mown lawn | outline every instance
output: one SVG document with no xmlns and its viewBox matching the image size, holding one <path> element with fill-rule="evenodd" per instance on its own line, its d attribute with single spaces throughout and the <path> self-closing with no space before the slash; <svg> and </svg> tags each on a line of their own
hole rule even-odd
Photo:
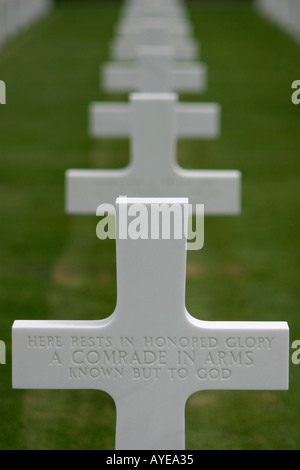
<svg viewBox="0 0 300 470">
<path fill-rule="evenodd" d="M 87 107 L 91 100 L 127 100 L 125 95 L 107 96 L 99 88 L 99 66 L 109 57 L 108 48 L 119 13 L 118 3 L 99 4 L 89 1 L 61 3 L 49 17 L 5 46 L 0 52 L 0 78 L 7 84 L 7 105 L 0 108 L 0 338 L 7 344 L 7 365 L 0 365 L 0 449 L 114 449 L 115 410 L 113 400 L 101 391 L 49 391 L 11 390 L 11 327 L 15 319 L 98 319 L 109 315 L 114 310 L 116 298 L 115 246 L 113 241 L 101 241 L 96 238 L 97 216 L 69 216 L 64 213 L 64 171 L 69 168 L 117 168 L 125 165 L 128 160 L 129 143 L 125 140 L 92 140 L 87 134 Z M 185 168 L 238 169 L 243 173 L 243 213 L 237 217 L 207 217 L 205 221 L 205 246 L 200 252 L 188 252 L 186 305 L 191 314 L 204 320 L 242 320 L 289 321 L 291 340 L 300 339 L 300 262 L 300 198 L 299 107 L 291 103 L 291 83 L 300 77 L 300 48 L 286 35 L 257 15 L 248 4 L 208 2 L 190 2 L 190 17 L 202 46 L 201 58 L 209 66 L 209 88 L 204 95 L 180 96 L 181 100 L 219 102 L 222 106 L 222 137 L 215 141 L 180 141 L 178 145 L 178 161 Z M 299 402 L 300 366 L 290 364 L 290 391 L 217 391 L 199 392 L 191 397 L 186 408 L 186 449 L 298 449 L 300 441 L 300 407 Z"/>
</svg>

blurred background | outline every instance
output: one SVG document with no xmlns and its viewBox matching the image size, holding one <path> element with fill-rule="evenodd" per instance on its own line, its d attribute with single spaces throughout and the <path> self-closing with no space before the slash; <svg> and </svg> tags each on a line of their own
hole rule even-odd
<svg viewBox="0 0 300 470">
<path fill-rule="evenodd" d="M 109 59 L 109 48 L 122 7 L 122 1 L 79 0 L 43 1 L 32 0 L 31 14 L 18 10 L 27 0 L 8 0 L 11 9 L 20 13 L 12 18 L 8 28 L 4 13 L 5 1 L 0 0 L 0 79 L 6 83 L 6 104 L 0 108 L 0 338 L 6 345 L 6 364 L 0 364 L 0 450 L 114 449 L 115 409 L 112 399 L 101 391 L 75 390 L 13 390 L 11 384 L 11 327 L 15 319 L 84 320 L 105 318 L 113 312 L 116 301 L 115 245 L 113 240 L 100 241 L 96 236 L 97 216 L 68 216 L 64 210 L 64 172 L 70 168 L 120 168 L 128 163 L 130 147 L 127 139 L 91 139 L 88 134 L 87 109 L 91 101 L 127 101 L 127 94 L 106 94 L 100 86 L 100 66 Z M 220 321 L 288 321 L 290 329 L 291 343 L 300 338 L 300 249 L 300 171 L 299 128 L 300 107 L 292 103 L 292 83 L 300 78 L 300 47 L 299 43 L 300 1 L 197 0 L 184 2 L 197 40 L 201 46 L 200 59 L 208 65 L 208 90 L 203 94 L 179 95 L 180 101 L 219 102 L 222 108 L 222 130 L 220 138 L 212 141 L 180 140 L 177 146 L 178 163 L 184 168 L 219 169 L 239 169 L 242 173 L 242 214 L 236 217 L 205 217 L 205 248 L 187 254 L 186 306 L 191 315 L 203 320 Z M 194 394 L 186 405 L 186 449 L 247 450 L 297 450 L 300 446 L 300 366 L 290 362 L 290 391 L 205 391 Z"/>
</svg>

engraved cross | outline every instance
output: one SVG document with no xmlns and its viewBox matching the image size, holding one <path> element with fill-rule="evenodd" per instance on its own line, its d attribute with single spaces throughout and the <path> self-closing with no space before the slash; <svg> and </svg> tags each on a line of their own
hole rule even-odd
<svg viewBox="0 0 300 470">
<path fill-rule="evenodd" d="M 91 131 L 94 136 L 106 134 L 131 137 L 131 161 L 128 167 L 116 170 L 67 170 L 66 175 L 66 209 L 69 214 L 95 214 L 98 206 L 104 203 L 114 204 L 117 197 L 121 194 L 130 197 L 187 197 L 194 210 L 196 204 L 204 204 L 206 214 L 238 214 L 240 210 L 240 171 L 230 170 L 185 170 L 176 163 L 176 137 L 196 137 L 217 135 L 219 107 L 213 104 L 201 105 L 177 103 L 177 95 L 170 93 L 133 93 L 128 104 L 97 104 L 91 106 Z"/>
<path fill-rule="evenodd" d="M 225 390 L 242 389 L 257 390 L 288 389 L 289 346 L 288 327 L 285 322 L 223 322 L 202 321 L 190 316 L 185 307 L 186 243 L 185 237 L 166 239 L 124 239 L 117 239 L 117 303 L 114 313 L 106 319 L 97 321 L 16 321 L 13 326 L 13 388 L 48 389 L 98 389 L 109 393 L 115 401 L 117 413 L 116 438 L 116 449 L 160 449 L 179 450 L 185 448 L 185 427 L 184 412 L 186 402 L 190 395 L 198 391 L 213 389 Z M 187 203 L 187 199 L 129 199 L 126 203 L 132 205 L 137 203 L 144 204 L 150 210 L 154 204 L 165 203 L 170 207 L 175 203 L 183 207 Z M 125 201 L 121 198 L 116 205 L 120 208 Z"/>
<path fill-rule="evenodd" d="M 189 92 L 202 92 L 206 89 L 207 83 L 207 67 L 204 63 L 174 61 L 174 56 L 172 47 L 164 46 L 140 46 L 137 50 L 136 60 L 133 64 L 113 62 L 106 63 L 102 69 L 102 85 L 105 90 L 111 92 L 127 92 L 131 91 L 146 92 L 170 92 L 175 91 L 188 93 Z"/>
</svg>

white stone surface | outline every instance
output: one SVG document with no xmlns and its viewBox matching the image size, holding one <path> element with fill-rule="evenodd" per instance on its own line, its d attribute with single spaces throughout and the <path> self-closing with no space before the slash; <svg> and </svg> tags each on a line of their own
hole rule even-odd
<svg viewBox="0 0 300 470">
<path fill-rule="evenodd" d="M 6 23 L 5 19 L 6 11 L 6 5 L 3 0 L 0 0 L 0 46 L 5 41 L 6 37 Z"/>
<path fill-rule="evenodd" d="M 165 102 L 174 104 L 172 112 L 174 114 L 175 124 L 173 131 L 173 138 L 175 142 L 177 138 L 188 138 L 209 139 L 218 138 L 221 132 L 220 125 L 220 116 L 221 112 L 220 107 L 217 103 L 179 103 L 176 94 L 130 94 L 129 103 L 92 103 L 89 108 L 89 132 L 92 137 L 123 137 L 138 138 L 134 134 L 135 124 L 135 120 L 144 119 L 144 115 L 136 114 L 135 109 L 142 100 L 146 103 L 152 102 L 157 103 L 157 111 L 164 101 Z M 157 159 L 160 161 L 164 159 L 164 154 L 162 152 Z M 143 113 L 147 114 L 146 104 L 143 108 Z"/>
<path fill-rule="evenodd" d="M 185 435 L 184 416 L 186 400 L 194 393 L 203 390 L 286 390 L 288 386 L 289 354 L 289 336 L 288 325 L 284 322 L 207 322 L 196 319 L 188 313 L 185 306 L 186 240 L 182 238 L 169 240 L 145 240 L 117 239 L 117 305 L 114 313 L 103 320 L 95 321 L 16 321 L 13 326 L 12 347 L 13 387 L 29 389 L 102 389 L 113 397 L 117 409 L 116 449 L 129 450 L 149 449 L 178 450 L 185 448 Z M 133 199 L 129 204 L 140 202 L 149 205 L 165 202 L 170 205 L 178 201 L 183 207 L 187 200 L 141 200 Z M 121 199 L 118 204 L 119 208 L 125 201 Z"/>
<path fill-rule="evenodd" d="M 130 166 L 119 170 L 69 170 L 66 174 L 66 209 L 68 213 L 81 214 L 95 214 L 99 204 L 106 203 L 112 204 L 120 194 L 132 197 L 188 197 L 194 208 L 198 204 L 205 204 L 205 214 L 238 214 L 240 210 L 240 175 L 239 171 L 184 170 L 176 163 L 176 139 L 181 136 L 192 137 L 208 136 L 210 131 L 217 128 L 218 106 L 214 105 L 177 104 L 177 96 L 173 94 L 138 94 L 131 94 L 130 106 L 113 104 L 92 108 L 91 130 L 94 137 L 101 128 L 103 135 L 131 136 Z"/>
<path fill-rule="evenodd" d="M 1 79 L 0 82 L 0 104 L 6 104 L 6 86 L 5 81 L 4 83 Z"/>
<path fill-rule="evenodd" d="M 124 3 L 122 8 L 121 15 L 121 20 L 125 21 L 134 20 L 139 20 L 142 18 L 160 18 L 183 21 L 187 21 L 186 11 L 182 2 L 176 2 L 172 1 L 167 2 L 164 0 L 152 0 L 148 2 L 143 1 L 129 2 L 128 1 Z"/>
<path fill-rule="evenodd" d="M 266 16 L 273 22 L 290 34 L 293 38 L 300 42 L 300 0 L 256 0 L 255 3 L 257 9 Z"/>
<path fill-rule="evenodd" d="M 197 58 L 199 51 L 199 44 L 192 39 L 181 35 L 174 34 L 170 31 L 166 30 L 164 25 L 158 20 L 148 19 L 140 22 L 138 31 L 129 36 L 120 36 L 115 38 L 111 46 L 110 52 L 112 59 L 130 60 L 135 58 L 139 47 L 142 46 L 172 46 L 174 50 L 174 55 L 176 59 L 184 59 L 188 60 Z"/>
<path fill-rule="evenodd" d="M 137 48 L 137 57 L 133 64 L 129 63 L 110 62 L 104 65 L 101 69 L 102 81 L 101 79 L 103 89 L 110 92 L 125 92 L 129 91 L 150 92 L 169 92 L 173 91 L 190 92 L 202 92 L 206 90 L 207 84 L 207 67 L 204 63 L 190 62 L 178 62 L 174 61 L 174 56 L 172 47 L 166 46 L 142 46 Z"/>
<path fill-rule="evenodd" d="M 169 17 L 163 16 L 159 18 L 160 23 L 165 30 L 169 30 L 174 34 L 185 36 L 193 35 L 193 28 L 189 22 L 179 17 L 175 17 L 171 18 Z M 129 19 L 124 18 L 116 25 L 115 32 L 117 36 L 130 36 L 138 33 L 140 23 L 147 19 L 146 15 L 141 18 L 135 18 Z"/>
<path fill-rule="evenodd" d="M 4 43 L 13 36 L 19 33 L 46 14 L 52 6 L 52 0 L 0 0 L 0 45 Z"/>
<path fill-rule="evenodd" d="M 126 35 L 136 33 L 144 21 L 151 20 L 159 21 L 165 30 L 173 31 L 175 34 L 188 35 L 193 35 L 193 28 L 187 14 L 184 3 L 180 2 L 161 0 L 152 0 L 148 2 L 146 1 L 131 2 L 127 1 L 123 4 L 119 21 L 116 27 L 115 31 L 117 35 Z"/>
</svg>

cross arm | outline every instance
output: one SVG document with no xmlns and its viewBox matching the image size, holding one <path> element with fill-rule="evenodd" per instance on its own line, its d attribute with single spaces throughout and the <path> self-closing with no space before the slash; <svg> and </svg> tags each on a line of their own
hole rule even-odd
<svg viewBox="0 0 300 470">
<path fill-rule="evenodd" d="M 129 19 L 128 21 L 124 20 L 115 26 L 115 34 L 118 36 L 125 36 L 132 35 L 132 32 L 138 30 L 139 20 L 137 19 Z M 171 20 L 172 30 L 175 34 L 186 36 L 193 35 L 193 28 L 191 24 L 187 22 L 184 22 L 181 18 L 180 20 L 175 18 Z M 168 19 L 164 19 L 166 30 L 170 24 L 170 22 Z"/>
<path fill-rule="evenodd" d="M 96 137 L 102 136 L 103 137 L 118 137 L 122 138 L 127 137 L 130 135 L 131 128 L 130 109 L 129 105 L 125 103 L 113 103 L 107 104 L 94 102 L 89 107 L 89 131 L 91 136 Z"/>
<path fill-rule="evenodd" d="M 155 197 L 169 197 L 176 187 L 176 196 L 181 197 L 188 195 L 194 212 L 197 204 L 205 204 L 205 215 L 236 215 L 240 213 L 241 185 L 241 176 L 239 171 L 184 170 L 177 166 L 168 178 L 158 177 L 159 182 L 157 187 L 150 184 L 146 176 L 138 175 L 131 169 L 109 170 L 67 170 L 66 175 L 66 212 L 70 214 L 95 214 L 98 206 L 103 203 L 114 204 L 115 200 L 119 193 L 132 197 L 145 197 L 149 191 L 153 193 L 155 188 Z"/>
<path fill-rule="evenodd" d="M 207 87 L 207 66 L 203 63 L 194 63 L 185 63 L 181 66 L 175 64 L 170 77 L 171 86 L 171 90 L 185 92 L 204 92 Z"/>
<path fill-rule="evenodd" d="M 14 322 L 12 330 L 12 338 L 13 348 L 12 353 L 13 361 L 12 376 L 13 388 L 44 389 L 98 389 L 114 395 L 114 391 L 107 384 L 110 372 L 109 367 L 109 352 L 114 347 L 121 347 L 113 342 L 111 335 L 111 327 L 113 315 L 103 320 L 91 321 L 42 321 L 26 321 L 18 320 Z M 108 352 L 105 360 L 102 354 L 103 350 Z"/>
<path fill-rule="evenodd" d="M 197 368 L 196 377 L 201 380 L 192 384 L 192 393 L 206 389 L 249 390 L 287 390 L 289 386 L 289 328 L 286 322 L 243 321 L 227 322 L 206 322 L 200 321 L 188 315 L 188 319 L 194 327 L 198 328 L 202 335 L 210 339 L 202 343 L 203 349 L 194 354 L 194 364 Z M 198 388 L 202 381 L 203 387 Z"/>
<path fill-rule="evenodd" d="M 188 63 L 181 66 L 176 64 L 167 71 L 167 88 L 164 81 L 165 72 L 164 68 L 155 70 L 155 75 L 154 86 L 149 78 L 145 80 L 143 74 L 141 75 L 139 68 L 135 68 L 131 65 L 111 62 L 104 65 L 101 71 L 102 77 L 101 79 L 103 88 L 109 92 L 126 92 L 135 91 L 148 92 L 157 91 L 156 87 L 161 91 L 199 92 L 205 91 L 207 87 L 207 68 L 205 64 L 201 63 Z M 150 64 L 150 71 L 146 69 L 147 74 L 153 72 Z"/>
<path fill-rule="evenodd" d="M 199 54 L 199 44 L 191 43 L 184 41 L 179 41 L 178 40 L 170 44 L 174 49 L 174 58 L 180 60 L 194 60 Z M 137 51 L 137 46 L 133 45 L 132 46 L 120 43 L 113 43 L 110 48 L 110 56 L 117 60 L 131 60 L 135 59 Z"/>
<path fill-rule="evenodd" d="M 176 107 L 177 135 L 180 138 L 190 137 L 191 138 L 214 138 L 220 136 L 220 120 L 221 108 L 219 104 L 215 103 L 206 103 L 194 104 L 178 103 Z"/>
<path fill-rule="evenodd" d="M 120 92 L 133 91 L 137 89 L 137 74 L 135 69 L 132 65 L 124 64 L 121 65 L 113 62 L 109 62 L 103 66 L 101 70 L 102 78 L 102 84 L 104 89 L 108 91 L 118 91 Z"/>
<path fill-rule="evenodd" d="M 117 398 L 119 393 L 113 383 L 118 380 L 129 385 L 135 379 L 135 368 L 138 363 L 156 360 L 160 376 L 166 387 L 172 387 L 179 371 L 188 378 L 182 391 L 182 401 L 195 391 L 214 389 L 249 390 L 287 390 L 289 379 L 289 329 L 286 322 L 204 322 L 187 315 L 184 321 L 184 314 L 180 327 L 176 334 L 172 334 L 172 328 L 157 331 L 149 329 L 149 333 L 142 331 L 140 338 L 133 333 L 129 335 L 126 329 L 113 327 L 113 316 L 101 321 L 16 321 L 13 326 L 13 388 L 44 389 L 97 389 L 105 391 Z M 151 353 L 144 354 L 145 345 Z M 164 354 L 158 354 L 165 344 Z M 156 382 L 155 373 L 151 379 Z M 132 333 L 136 329 L 131 325 Z M 126 345 L 127 353 L 123 352 Z"/>
<path fill-rule="evenodd" d="M 176 136 L 180 138 L 214 138 L 220 136 L 220 121 L 221 107 L 216 103 L 206 103 L 194 104 L 178 103 L 176 106 Z M 109 103 L 111 104 L 93 102 L 89 108 L 89 131 L 91 136 L 96 137 L 129 137 L 132 131 L 131 116 L 131 109 L 130 104 L 122 103 Z"/>
</svg>

